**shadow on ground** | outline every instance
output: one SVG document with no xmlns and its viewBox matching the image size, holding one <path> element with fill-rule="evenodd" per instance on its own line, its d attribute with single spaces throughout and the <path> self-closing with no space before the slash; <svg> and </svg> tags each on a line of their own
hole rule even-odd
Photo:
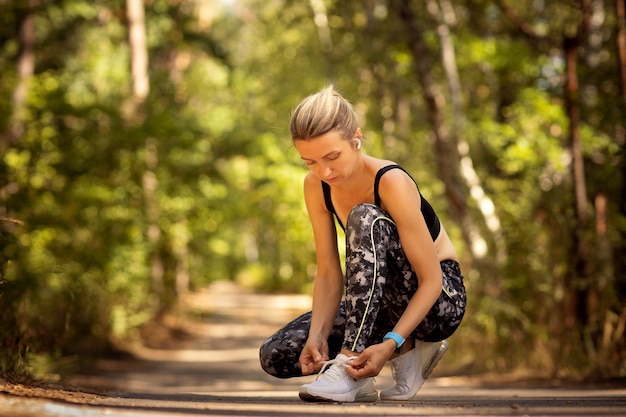
<svg viewBox="0 0 626 417">
<path fill-rule="evenodd" d="M 442 416 L 517 415 L 550 416 L 626 416 L 626 385 L 620 384 L 607 387 L 504 384 L 482 379 L 459 377 L 445 377 L 436 370 L 415 399 L 403 402 L 379 402 L 371 404 L 313 404 L 300 401 L 297 395 L 298 387 L 315 377 L 283 380 L 274 378 L 262 372 L 258 360 L 258 348 L 263 340 L 291 319 L 309 309 L 311 300 L 306 296 L 284 295 L 260 295 L 247 292 L 231 283 L 221 282 L 185 298 L 184 316 L 196 318 L 188 321 L 172 317 L 164 319 L 161 326 L 143 329 L 147 344 L 133 349 L 134 358 L 100 360 L 93 369 L 78 371 L 67 381 L 72 385 L 31 387 L 0 381 L 0 416 L 25 417 L 78 416 L 82 417 L 193 416 L 294 416 L 333 416 L 346 415 L 375 416 L 433 415 Z M 389 370 L 385 369 L 376 379 L 378 389 L 393 384 Z"/>
</svg>

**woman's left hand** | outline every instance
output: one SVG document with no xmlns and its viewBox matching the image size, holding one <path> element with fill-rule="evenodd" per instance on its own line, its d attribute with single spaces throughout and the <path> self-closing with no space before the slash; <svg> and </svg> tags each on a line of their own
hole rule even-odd
<svg viewBox="0 0 626 417">
<path fill-rule="evenodd" d="M 348 362 L 349 367 L 346 367 L 346 372 L 355 379 L 359 379 L 377 376 L 380 372 L 393 353 L 394 349 L 393 344 L 387 343 L 380 343 L 367 348 L 356 358 Z"/>
</svg>

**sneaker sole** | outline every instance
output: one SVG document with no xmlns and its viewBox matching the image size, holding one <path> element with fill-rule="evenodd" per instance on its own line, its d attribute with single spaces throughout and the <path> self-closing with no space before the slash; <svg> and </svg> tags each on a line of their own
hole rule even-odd
<svg viewBox="0 0 626 417">
<path fill-rule="evenodd" d="M 304 391 L 299 391 L 299 396 L 303 401 L 312 402 L 374 402 L 378 400 L 378 392 L 374 390 L 375 391 L 364 393 L 356 393 L 353 398 L 351 394 L 335 394 L 333 398 L 329 398 L 323 397 Z"/>
<path fill-rule="evenodd" d="M 429 362 L 423 369 L 422 375 L 424 379 L 428 378 L 438 363 L 447 351 L 449 346 L 447 341 L 443 340 L 437 349 Z"/>
</svg>

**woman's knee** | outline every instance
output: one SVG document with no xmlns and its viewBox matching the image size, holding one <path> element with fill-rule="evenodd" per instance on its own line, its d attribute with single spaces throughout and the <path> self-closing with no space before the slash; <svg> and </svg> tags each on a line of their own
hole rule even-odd
<svg viewBox="0 0 626 417">
<path fill-rule="evenodd" d="M 272 339 L 267 339 L 261 346 L 259 352 L 259 356 L 260 364 L 263 370 L 270 375 L 278 377 L 279 371 L 275 365 L 279 360 L 280 353 L 280 349 Z"/>
<path fill-rule="evenodd" d="M 299 369 L 299 363 L 297 358 L 293 349 L 270 338 L 261 345 L 259 352 L 259 358 L 262 369 L 268 374 L 278 378 L 288 378 L 296 376 L 301 376 L 301 372 Z"/>
<path fill-rule="evenodd" d="M 369 222 L 381 216 L 388 216 L 384 211 L 377 206 L 373 204 L 366 204 L 359 204 L 353 207 L 350 212 L 348 216 L 346 227 L 349 228 L 357 227 L 361 227 L 364 221 Z"/>
</svg>

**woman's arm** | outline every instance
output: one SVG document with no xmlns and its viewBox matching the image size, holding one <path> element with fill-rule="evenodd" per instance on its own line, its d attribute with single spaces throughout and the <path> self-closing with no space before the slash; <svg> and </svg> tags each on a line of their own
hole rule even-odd
<svg viewBox="0 0 626 417">
<path fill-rule="evenodd" d="M 390 329 L 406 338 L 421 322 L 433 306 L 442 291 L 442 273 L 437 252 L 424 218 L 421 214 L 421 197 L 414 182 L 407 174 L 400 170 L 393 170 L 386 173 L 381 179 L 381 199 L 385 209 L 391 216 L 396 224 L 402 247 L 418 278 L 418 288 L 394 329 Z"/>
<path fill-rule="evenodd" d="M 333 326 L 343 292 L 343 278 L 338 251 L 336 229 L 332 214 L 326 209 L 320 180 L 310 173 L 305 178 L 304 187 L 305 201 L 310 220 L 312 225 L 316 250 L 317 270 L 314 284 L 311 326 L 309 332 L 309 338 L 300 358 L 303 374 L 309 374 L 321 370 L 321 361 L 328 360 L 328 349 L 327 340 Z"/>
<path fill-rule="evenodd" d="M 421 198 L 414 182 L 408 175 L 398 169 L 387 173 L 381 180 L 381 200 L 390 202 L 384 207 L 395 221 L 402 247 L 418 278 L 419 286 L 394 329 L 391 329 L 405 338 L 421 323 L 437 300 L 442 291 L 441 267 L 435 246 L 423 216 L 421 214 Z"/>
<path fill-rule="evenodd" d="M 411 178 L 401 170 L 391 170 L 381 178 L 380 187 L 380 192 L 383 209 L 388 212 L 396 224 L 403 250 L 417 275 L 419 284 L 417 290 L 394 328 L 386 331 L 394 331 L 406 339 L 421 322 L 435 303 L 442 290 L 442 273 L 436 249 L 425 221 L 421 213 L 421 198 L 415 184 Z M 354 368 L 348 368 L 348 373 L 357 378 L 376 376 L 393 353 L 396 347 L 394 340 L 387 340 L 379 344 L 368 347 L 353 363 Z"/>
</svg>

